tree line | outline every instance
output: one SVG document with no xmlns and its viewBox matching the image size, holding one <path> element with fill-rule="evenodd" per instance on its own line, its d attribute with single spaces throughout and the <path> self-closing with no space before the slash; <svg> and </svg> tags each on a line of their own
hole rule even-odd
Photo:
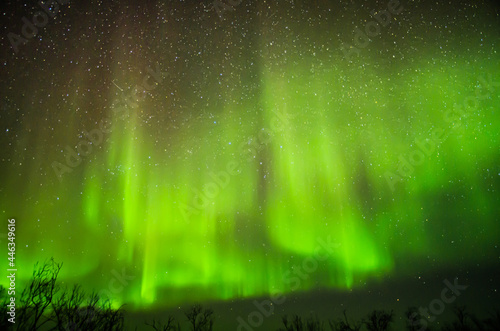
<svg viewBox="0 0 500 331">
<path fill-rule="evenodd" d="M 22 292 L 15 306 L 15 323 L 11 323 L 13 317 L 7 313 L 11 310 L 12 304 L 5 288 L 0 286 L 0 330 L 14 330 L 99 331 L 118 331 L 125 330 L 124 317 L 125 313 L 124 305 L 114 309 L 109 299 L 102 298 L 95 292 L 86 293 L 78 284 L 70 288 L 64 288 L 56 281 L 63 263 L 56 263 L 53 258 L 41 265 L 36 264 L 32 277 Z M 359 321 L 349 319 L 345 310 L 342 317 L 325 321 L 321 321 L 318 317 L 312 316 L 306 318 L 296 315 L 290 317 L 286 315 L 282 317 L 281 326 L 277 331 L 378 331 L 393 330 L 394 315 L 393 311 L 375 310 Z M 421 315 L 415 307 L 411 307 L 405 312 L 406 330 L 411 331 L 429 331 L 433 330 L 450 331 L 495 331 L 500 330 L 500 309 L 492 313 L 488 318 L 480 319 L 470 313 L 464 307 L 454 306 L 455 320 L 443 326 L 439 329 L 427 326 L 425 316 Z M 170 315 L 162 320 L 145 321 L 141 330 L 148 329 L 159 331 L 182 331 L 181 322 L 187 327 L 183 330 L 200 331 L 213 331 L 215 319 L 214 311 L 199 304 L 195 304 L 184 312 L 184 318 L 180 322 Z"/>
</svg>

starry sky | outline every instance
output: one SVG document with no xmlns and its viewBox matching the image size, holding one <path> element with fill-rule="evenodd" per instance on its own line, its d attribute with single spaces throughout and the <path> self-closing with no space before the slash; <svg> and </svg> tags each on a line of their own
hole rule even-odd
<svg viewBox="0 0 500 331">
<path fill-rule="evenodd" d="M 499 7 L 492 1 L 253 1 L 152 1 L 91 1 L 64 2 L 6 1 L 2 6 L 0 145 L 0 215 L 3 219 L 16 218 L 18 281 L 29 279 L 34 263 L 53 257 L 64 264 L 60 277 L 65 283 L 79 282 L 133 308 L 150 309 L 199 301 L 230 302 L 279 293 L 312 293 L 334 290 L 341 294 L 397 280 L 421 286 L 424 273 L 439 282 L 477 270 L 499 267 L 499 156 L 500 28 Z M 498 283 L 487 277 L 480 284 L 491 300 L 498 299 Z M 5 242 L 6 225 L 0 239 Z"/>
</svg>

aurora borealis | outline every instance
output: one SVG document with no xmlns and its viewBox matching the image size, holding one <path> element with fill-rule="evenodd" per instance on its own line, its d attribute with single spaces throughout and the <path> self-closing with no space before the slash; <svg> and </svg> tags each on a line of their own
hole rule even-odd
<svg viewBox="0 0 500 331">
<path fill-rule="evenodd" d="M 26 5 L 9 1 L 3 7 L 2 82 L 0 122 L 0 216 L 16 219 L 18 282 L 28 279 L 36 262 L 52 257 L 65 264 L 59 277 L 66 283 L 79 282 L 135 309 L 146 309 L 204 300 L 225 301 L 287 293 L 333 289 L 347 291 L 370 284 L 383 284 L 386 278 L 412 277 L 426 271 L 499 265 L 500 116 L 499 11 L 492 1 L 459 1 L 448 4 L 423 1 L 400 1 L 401 10 L 353 56 L 346 57 L 342 48 L 356 45 L 354 35 L 375 20 L 370 12 L 388 9 L 388 1 L 243 1 L 218 14 L 209 1 L 97 1 L 64 3 L 39 33 L 14 52 L 7 33 L 21 34 L 24 16 L 30 18 L 40 9 L 34 0 Z"/>
</svg>

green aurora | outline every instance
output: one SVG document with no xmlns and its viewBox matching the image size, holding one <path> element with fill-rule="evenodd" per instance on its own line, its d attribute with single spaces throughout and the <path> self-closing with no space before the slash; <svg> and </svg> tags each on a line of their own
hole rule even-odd
<svg viewBox="0 0 500 331">
<path fill-rule="evenodd" d="M 45 28 L 43 38 L 53 38 L 62 49 L 44 48 L 43 41 L 33 40 L 22 46 L 26 63 L 16 55 L 2 55 L 17 63 L 8 70 L 11 88 L 3 89 L 0 209 L 3 219 L 16 218 L 18 282 L 29 279 L 34 263 L 52 257 L 64 264 L 60 277 L 65 283 L 82 282 L 85 288 L 109 293 L 116 304 L 127 303 L 135 308 L 208 300 L 224 300 L 325 288 L 350 289 L 391 276 L 400 277 L 439 267 L 498 262 L 499 171 L 499 93 L 498 18 L 484 9 L 477 17 L 449 22 L 436 20 L 440 28 L 418 26 L 418 3 L 406 2 L 400 15 L 349 62 L 339 46 L 352 41 L 354 25 L 342 16 L 353 8 L 320 2 L 304 15 L 305 4 L 285 8 L 253 2 L 242 3 L 221 20 L 212 12 L 153 2 L 135 18 L 115 8 L 118 30 L 106 26 L 108 16 L 102 17 L 76 5 L 60 9 L 62 17 Z M 351 14 L 361 29 L 371 19 L 369 11 L 358 10 Z M 124 101 L 135 85 L 141 86 L 139 95 Z M 167 14 L 160 21 L 149 20 L 154 11 Z M 94 27 L 84 38 L 82 33 L 90 21 Z M 181 11 L 167 18 L 173 7 Z M 80 156 L 72 154 L 80 143 Z M 418 164 L 407 166 L 412 156 Z M 386 5 L 373 3 L 372 10 Z M 73 31 L 62 34 L 69 25 Z"/>
</svg>

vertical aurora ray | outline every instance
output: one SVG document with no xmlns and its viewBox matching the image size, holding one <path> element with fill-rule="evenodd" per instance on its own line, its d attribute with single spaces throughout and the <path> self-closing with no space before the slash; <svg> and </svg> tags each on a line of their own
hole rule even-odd
<svg viewBox="0 0 500 331">
<path fill-rule="evenodd" d="M 270 74 L 264 89 L 269 92 L 267 104 L 273 105 L 280 104 L 284 109 L 280 112 L 293 118 L 273 143 L 274 174 L 276 174 L 275 185 L 269 186 L 268 196 L 272 197 L 268 206 L 267 222 L 270 226 L 270 234 L 276 244 L 287 250 L 304 255 L 312 255 L 317 247 L 317 238 L 331 236 L 338 246 L 330 258 L 342 271 L 343 276 L 331 281 L 329 285 L 352 287 L 355 274 L 387 269 L 392 265 L 390 256 L 376 242 L 363 222 L 361 216 L 353 210 L 349 201 L 355 193 L 345 182 L 349 172 L 342 165 L 344 164 L 338 144 L 343 139 L 334 134 L 325 110 L 328 106 L 314 96 L 325 92 L 313 83 L 310 88 L 298 88 L 292 96 L 283 90 L 284 80 L 277 75 Z M 316 117 L 309 114 L 314 108 Z M 319 76 L 320 81 L 328 78 Z M 309 94 L 311 99 L 302 97 Z"/>
</svg>

